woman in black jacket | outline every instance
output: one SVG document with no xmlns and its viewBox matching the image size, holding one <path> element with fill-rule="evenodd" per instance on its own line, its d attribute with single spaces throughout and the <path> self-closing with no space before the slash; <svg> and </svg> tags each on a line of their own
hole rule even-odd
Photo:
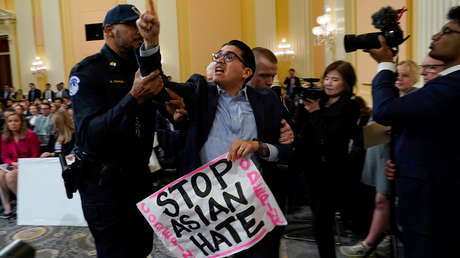
<svg viewBox="0 0 460 258">
<path fill-rule="evenodd" d="M 347 178 L 349 157 L 348 149 L 350 140 L 356 127 L 359 114 L 359 104 L 354 100 L 352 89 L 356 82 L 356 75 L 351 64 L 344 61 L 335 61 L 327 67 L 322 78 L 324 93 L 319 99 L 305 99 L 298 113 L 296 128 L 297 132 L 296 149 L 298 160 L 302 161 L 299 167 L 304 168 L 311 199 L 311 205 L 313 216 L 314 231 L 321 258 L 335 257 L 335 243 L 333 231 L 335 209 L 340 202 L 339 196 L 343 196 Z"/>
</svg>

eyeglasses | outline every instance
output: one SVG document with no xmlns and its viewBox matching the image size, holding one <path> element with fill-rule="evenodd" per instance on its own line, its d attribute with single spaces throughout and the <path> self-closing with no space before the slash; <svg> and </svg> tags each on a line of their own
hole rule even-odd
<svg viewBox="0 0 460 258">
<path fill-rule="evenodd" d="M 212 56 L 213 61 L 217 62 L 222 56 L 225 63 L 229 63 L 236 59 L 240 61 L 246 68 L 247 66 L 247 65 L 245 61 L 235 53 L 230 51 L 223 53 L 220 51 L 216 53 L 211 54 L 213 55 Z"/>
<path fill-rule="evenodd" d="M 419 66 L 421 70 L 425 70 L 426 72 L 435 73 L 433 72 L 438 72 L 437 69 L 439 67 L 443 67 L 446 65 L 444 64 L 428 64 L 424 65 L 419 65 Z"/>
<path fill-rule="evenodd" d="M 450 28 L 448 27 L 443 28 L 440 32 L 441 34 L 441 36 L 442 36 L 446 34 L 456 33 L 460 34 L 460 31 L 457 31 Z"/>
</svg>

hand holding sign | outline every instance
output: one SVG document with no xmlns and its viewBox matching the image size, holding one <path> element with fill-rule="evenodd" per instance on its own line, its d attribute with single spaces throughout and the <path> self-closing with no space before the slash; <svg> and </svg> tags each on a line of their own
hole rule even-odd
<svg viewBox="0 0 460 258">
<path fill-rule="evenodd" d="M 246 157 L 249 153 L 253 153 L 257 151 L 259 148 L 259 142 L 257 141 L 251 141 L 239 139 L 235 139 L 230 148 L 229 151 L 228 155 L 227 160 L 232 161 L 234 161 L 240 157 Z"/>
<path fill-rule="evenodd" d="M 183 177 L 169 184 L 137 204 L 138 208 L 153 229 L 157 236 L 176 257 L 225 257 L 249 248 L 254 245 L 276 226 L 281 225 L 286 225 L 286 220 L 279 207 L 273 195 L 255 166 L 250 159 L 239 159 L 233 162 L 226 161 L 226 153 L 220 157 Z"/>
<path fill-rule="evenodd" d="M 155 46 L 159 44 L 159 40 L 160 24 L 158 16 L 152 0 L 148 0 L 148 7 L 145 13 L 142 14 L 136 22 L 139 32 L 144 39 L 145 48 L 148 49 Z"/>
</svg>

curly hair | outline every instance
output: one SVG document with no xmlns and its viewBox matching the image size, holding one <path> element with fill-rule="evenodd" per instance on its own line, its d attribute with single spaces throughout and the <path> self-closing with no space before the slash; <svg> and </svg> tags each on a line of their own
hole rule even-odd
<svg viewBox="0 0 460 258">
<path fill-rule="evenodd" d="M 449 11 L 447 15 L 448 20 L 452 20 L 455 21 L 460 27 L 460 6 L 453 6 Z"/>
</svg>

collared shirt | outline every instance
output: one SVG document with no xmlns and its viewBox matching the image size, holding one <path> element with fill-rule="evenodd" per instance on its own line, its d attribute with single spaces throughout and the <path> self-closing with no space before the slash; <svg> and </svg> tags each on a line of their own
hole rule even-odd
<svg viewBox="0 0 460 258">
<path fill-rule="evenodd" d="M 207 139 L 200 152 L 200 159 L 202 164 L 206 164 L 223 154 L 229 151 L 231 145 L 236 138 L 247 140 L 252 140 L 257 139 L 257 128 L 255 119 L 252 108 L 247 97 L 246 86 L 233 98 L 229 96 L 227 92 L 217 86 L 219 96 L 215 119 Z M 270 153 L 269 157 L 262 158 L 268 161 L 278 161 L 279 150 L 271 144 L 266 143 Z M 159 51 L 159 45 L 146 50 L 143 43 L 140 48 L 140 56 L 149 56 L 154 54 Z"/>
<path fill-rule="evenodd" d="M 207 139 L 200 152 L 200 159 L 202 164 L 205 164 L 213 160 L 224 153 L 228 152 L 234 140 L 237 138 L 245 140 L 253 140 L 258 138 L 257 133 L 257 127 L 253 111 L 247 96 L 247 85 L 233 98 L 229 96 L 227 92 L 218 86 L 218 103 L 215 118 L 211 129 Z M 279 152 L 277 148 L 270 144 L 266 143 L 269 150 L 270 156 L 263 159 L 269 161 L 277 161 Z M 251 158 L 253 154 L 247 155 Z"/>
<path fill-rule="evenodd" d="M 218 86 L 218 100 L 215 118 L 211 129 L 207 139 L 200 152 L 201 163 L 205 164 L 213 160 L 224 153 L 228 152 L 234 140 L 238 138 L 245 140 L 250 140 L 257 139 L 257 130 L 256 123 L 252 108 L 247 97 L 246 86 L 233 98 L 229 96 L 227 92 Z"/>
<path fill-rule="evenodd" d="M 456 65 L 451 67 L 450 67 L 444 70 L 439 73 L 439 76 L 444 76 L 457 71 L 460 70 L 460 65 Z"/>
<path fill-rule="evenodd" d="M 66 89 L 64 88 L 60 90 L 55 93 L 55 98 L 60 98 L 69 97 L 67 93 L 66 95 Z"/>
<path fill-rule="evenodd" d="M 45 93 L 45 98 L 48 99 L 52 99 L 52 91 L 50 90 L 46 90 Z"/>
</svg>

